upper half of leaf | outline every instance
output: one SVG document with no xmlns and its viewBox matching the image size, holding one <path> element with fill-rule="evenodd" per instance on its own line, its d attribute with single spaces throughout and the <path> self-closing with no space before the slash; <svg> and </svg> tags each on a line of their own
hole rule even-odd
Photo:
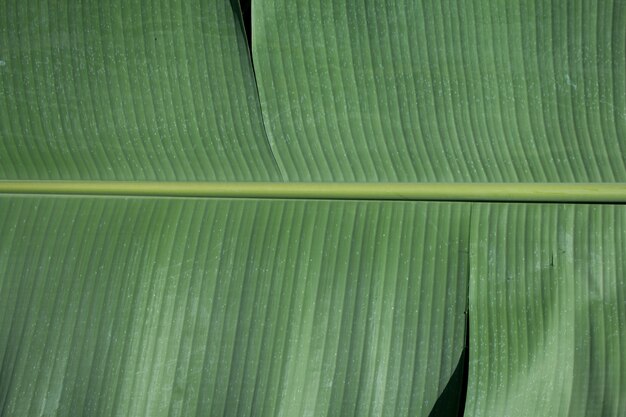
<svg viewBox="0 0 626 417">
<path fill-rule="evenodd" d="M 242 28 L 237 3 L 225 0 L 170 2 L 131 1 L 44 2 L 8 0 L 0 3 L 0 179 L 181 180 L 229 181 L 274 180 L 278 175 L 264 132 L 249 54 Z"/>
<path fill-rule="evenodd" d="M 269 181 L 283 179 L 294 181 L 542 182 L 625 182 L 626 170 L 626 3 L 617 0 L 477 1 L 462 3 L 392 0 L 370 2 L 282 0 L 255 0 L 253 9 L 254 53 L 263 117 L 236 1 L 228 0 L 177 2 L 73 2 L 43 5 L 32 2 L 5 1 L 0 10 L 0 179 Z"/>
<path fill-rule="evenodd" d="M 274 144 L 282 167 L 290 180 L 321 181 L 603 182 L 626 181 L 626 2 L 615 0 L 599 1 L 577 0 L 483 0 L 464 2 L 409 0 L 354 1 L 253 0 L 253 52 L 263 112 L 270 139 Z"/>
</svg>

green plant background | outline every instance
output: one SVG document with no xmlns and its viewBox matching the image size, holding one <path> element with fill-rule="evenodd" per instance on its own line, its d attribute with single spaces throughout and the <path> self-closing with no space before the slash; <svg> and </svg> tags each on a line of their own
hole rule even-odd
<svg viewBox="0 0 626 417">
<path fill-rule="evenodd" d="M 592 183 L 619 187 L 626 182 L 626 3 L 619 0 L 476 0 L 465 2 L 408 1 L 255 0 L 243 7 L 233 0 L 79 0 L 0 0 L 0 415 L 5 416 L 551 416 L 626 416 L 626 208 L 609 199 L 602 204 L 580 204 Z M 374 185 L 455 183 L 510 186 L 561 184 L 574 204 L 559 204 L 554 194 L 552 204 L 399 201 L 420 199 L 399 195 L 396 201 L 377 201 Z M 297 183 L 305 191 L 324 183 L 363 183 L 365 194 L 356 199 L 315 199 L 175 197 L 170 182 L 188 184 L 251 182 L 272 192 L 272 183 Z M 80 195 L 34 193 L 29 189 L 56 190 L 54 180 L 84 183 Z M 126 182 L 164 189 L 160 197 L 122 196 Z M 98 184 L 110 188 L 112 196 L 95 195 Z M 438 199 L 458 200 L 454 192 Z"/>
</svg>

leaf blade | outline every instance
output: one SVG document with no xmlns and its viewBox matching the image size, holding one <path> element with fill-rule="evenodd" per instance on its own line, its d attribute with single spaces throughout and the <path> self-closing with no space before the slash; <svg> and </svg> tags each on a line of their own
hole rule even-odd
<svg viewBox="0 0 626 417">
<path fill-rule="evenodd" d="M 4 46 L 0 76 L 0 178 L 18 180 L 275 181 L 281 178 L 265 135 L 249 53 L 240 20 L 238 7 L 228 0 L 210 2 L 154 3 L 133 0 L 125 3 L 99 2 L 82 4 L 62 2 L 55 7 L 40 7 L 35 3 L 4 2 L 0 8 L 3 19 L 0 41 Z"/>
<path fill-rule="evenodd" d="M 34 415 L 45 412 L 61 416 L 81 412 L 92 415 L 128 414 L 189 415 L 200 413 L 235 415 L 317 415 L 391 413 L 398 415 L 427 415 L 453 374 L 463 348 L 466 303 L 469 206 L 463 204 L 179 199 L 8 197 L 0 199 L 0 218 L 5 218 L 0 243 L 0 356 L 0 410 L 7 415 Z"/>
<path fill-rule="evenodd" d="M 513 416 L 554 415 L 582 416 L 621 415 L 626 410 L 623 398 L 624 357 L 623 353 L 625 312 L 622 301 L 625 291 L 623 246 L 625 239 L 623 224 L 626 219 L 626 212 L 622 206 L 600 205 L 506 205 L 478 205 L 472 218 L 471 267 L 470 285 L 471 351 L 467 415 L 509 415 Z"/>
<path fill-rule="evenodd" d="M 626 75 L 623 27 L 626 17 L 626 7 L 619 1 L 592 3 L 581 1 L 526 2 L 484 1 L 462 4 L 388 0 L 373 3 L 255 0 L 253 14 L 253 52 L 265 124 L 289 181 L 402 182 L 626 182 L 626 165 L 624 159 L 626 124 Z"/>
</svg>

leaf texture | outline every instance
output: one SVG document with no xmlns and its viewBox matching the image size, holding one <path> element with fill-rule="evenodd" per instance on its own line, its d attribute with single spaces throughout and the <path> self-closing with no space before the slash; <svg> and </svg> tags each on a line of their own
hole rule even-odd
<svg viewBox="0 0 626 417">
<path fill-rule="evenodd" d="M 501 182 L 626 182 L 626 3 L 620 0 L 481 0 L 468 2 L 387 0 L 365 2 L 318 0 L 253 0 L 253 53 L 264 119 L 283 172 L 291 181 Z"/>
<path fill-rule="evenodd" d="M 118 1 L 38 1 L 5 0 L 0 3 L 0 179 L 38 180 L 160 180 L 248 181 L 279 180 L 280 176 L 265 135 L 249 54 L 242 28 L 237 2 L 223 0 L 154 2 L 140 0 Z"/>
<path fill-rule="evenodd" d="M 0 197 L 0 390 L 0 416 L 142 415 L 305 416 L 370 415 L 427 416 L 455 370 L 463 349 L 468 271 L 469 206 L 464 204 L 392 202 L 318 202 L 169 199 Z"/>
<path fill-rule="evenodd" d="M 605 205 L 536 205 L 508 204 L 476 206 L 472 215 L 469 306 L 470 310 L 470 358 L 468 400 L 465 416 L 554 416 L 617 417 L 626 415 L 626 398 L 624 391 L 626 376 L 626 260 L 623 255 L 626 249 L 626 207 Z"/>
<path fill-rule="evenodd" d="M 626 259 L 626 211 L 623 206 L 435 203 L 343 201 L 39 196 L 4 196 L 0 196 L 0 416 L 367 416 L 443 416 L 459 414 L 466 318 L 469 308 L 471 339 L 467 416 L 626 416 Z M 253 0 L 253 71 L 237 0 L 21 1 L 0 2 L 0 180 L 36 180 L 28 185 L 51 187 L 45 180 L 75 180 L 77 190 L 87 183 L 113 191 L 147 180 L 152 188 L 194 186 L 200 181 L 227 183 L 253 180 L 260 191 L 278 181 L 327 183 L 309 187 L 328 193 L 328 182 L 359 182 L 482 183 L 626 183 L 626 7 L 622 0 L 478 0 L 469 2 L 382 0 L 368 2 Z"/>
</svg>

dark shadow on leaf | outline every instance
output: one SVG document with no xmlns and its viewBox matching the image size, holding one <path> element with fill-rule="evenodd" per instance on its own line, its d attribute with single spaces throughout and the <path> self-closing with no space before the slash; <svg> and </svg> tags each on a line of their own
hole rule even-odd
<svg viewBox="0 0 626 417">
<path fill-rule="evenodd" d="M 465 347 L 458 362 L 454 372 L 443 391 L 437 400 L 428 417 L 463 417 L 467 392 L 469 362 L 469 321 L 466 315 L 466 336 Z"/>
<path fill-rule="evenodd" d="M 464 350 L 454 372 L 443 391 L 437 400 L 428 417 L 455 417 L 462 416 L 464 405 L 461 400 L 464 383 L 463 378 L 465 371 L 465 363 L 466 351 Z"/>
<path fill-rule="evenodd" d="M 252 32 L 251 23 L 251 0 L 230 0 L 230 4 L 242 27 L 245 33 L 249 49 L 251 50 L 251 36 Z"/>
</svg>

